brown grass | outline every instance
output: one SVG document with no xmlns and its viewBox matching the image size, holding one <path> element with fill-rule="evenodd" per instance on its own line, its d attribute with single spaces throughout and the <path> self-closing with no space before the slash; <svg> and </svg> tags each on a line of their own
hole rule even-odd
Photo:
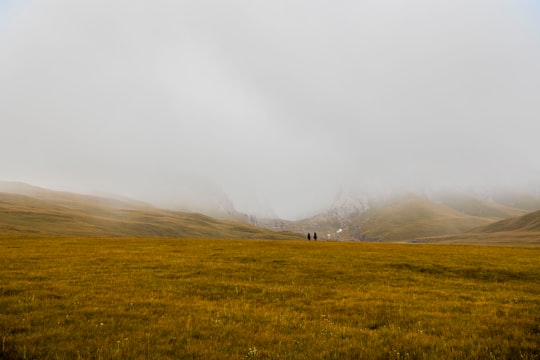
<svg viewBox="0 0 540 360">
<path fill-rule="evenodd" d="M 300 234 L 275 232 L 237 221 L 220 220 L 200 214 L 166 210 L 120 203 L 116 204 L 113 200 L 73 194 L 57 195 L 61 193 L 42 190 L 44 200 L 23 195 L 4 193 L 0 193 L 0 235 L 67 236 L 98 237 L 164 237 L 173 238 L 204 237 L 259 238 L 276 239 L 300 239 L 304 237 Z"/>
<path fill-rule="evenodd" d="M 161 239 L 15 238 L 0 238 L 0 358 L 17 359 L 358 359 L 539 359 L 540 349 L 540 248 L 532 248 L 336 243 L 297 241 L 183 240 Z"/>
<path fill-rule="evenodd" d="M 493 223 L 483 227 L 472 230 L 475 232 L 482 232 L 486 233 L 503 232 L 515 231 L 526 232 L 540 232 L 540 211 L 536 211 L 521 216 L 503 220 Z"/>
</svg>

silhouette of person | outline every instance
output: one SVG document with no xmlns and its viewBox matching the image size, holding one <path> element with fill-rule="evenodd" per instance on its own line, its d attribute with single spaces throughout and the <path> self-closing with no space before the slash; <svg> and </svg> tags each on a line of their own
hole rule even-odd
<svg viewBox="0 0 540 360">
<path fill-rule="evenodd" d="M 311 241 L 311 236 L 309 232 L 307 235 L 308 242 L 310 239 Z"/>
<path fill-rule="evenodd" d="M 317 240 L 317 234 L 318 233 L 314 232 L 313 237 L 314 240 Z"/>
</svg>

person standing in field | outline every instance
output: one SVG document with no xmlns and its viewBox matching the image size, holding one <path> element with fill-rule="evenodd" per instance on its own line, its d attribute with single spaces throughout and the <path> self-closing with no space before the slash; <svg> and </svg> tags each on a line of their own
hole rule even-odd
<svg viewBox="0 0 540 360">
<path fill-rule="evenodd" d="M 314 232 L 313 237 L 313 238 L 316 242 L 317 238 L 317 234 L 318 233 Z"/>
<path fill-rule="evenodd" d="M 311 240 L 311 236 L 309 232 L 307 235 L 308 242 L 309 241 Z"/>
</svg>

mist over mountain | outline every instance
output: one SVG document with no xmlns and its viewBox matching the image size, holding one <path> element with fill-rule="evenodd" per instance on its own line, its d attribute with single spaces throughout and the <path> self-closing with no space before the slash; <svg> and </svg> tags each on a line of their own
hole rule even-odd
<svg viewBox="0 0 540 360">
<path fill-rule="evenodd" d="M 180 238 L 195 237 L 199 238 L 218 237 L 256 239 L 299 239 L 300 235 L 292 233 L 276 233 L 247 223 L 248 216 L 229 216 L 228 220 L 218 219 L 191 211 L 186 212 L 163 209 L 135 200 L 96 196 L 49 190 L 18 182 L 0 182 L 0 236 L 72 236 L 95 237 L 124 237 Z"/>
<path fill-rule="evenodd" d="M 144 189 L 141 189 L 138 196 L 142 199 L 162 208 L 174 210 L 197 212 L 220 218 L 234 217 L 237 212 L 232 202 L 225 192 L 218 186 L 208 181 L 202 179 L 190 178 L 186 177 L 178 181 L 178 186 L 171 189 L 167 186 L 150 186 Z"/>
<path fill-rule="evenodd" d="M 388 192 L 380 194 L 361 195 L 341 190 L 330 207 L 316 215 L 297 221 L 285 220 L 270 216 L 259 216 L 238 212 L 221 192 L 207 194 L 213 201 L 190 206 L 186 203 L 170 202 L 171 208 L 161 208 L 153 204 L 117 196 L 97 196 L 50 190 L 18 182 L 0 182 L 0 235 L 78 236 L 153 237 L 225 237 L 290 239 L 301 239 L 308 233 L 318 233 L 318 240 L 329 241 L 404 242 L 438 242 L 519 244 L 534 244 L 540 241 L 538 229 L 540 204 L 540 196 L 533 192 L 501 190 L 494 192 L 471 192 L 429 189 L 422 192 Z M 225 208 L 220 204 L 219 200 L 224 200 Z M 180 203 L 186 210 L 178 210 Z"/>
<path fill-rule="evenodd" d="M 382 193 L 358 194 L 351 191 L 341 191 L 328 209 L 314 216 L 298 221 L 267 220 L 258 224 L 277 230 L 287 230 L 306 233 L 317 232 L 322 240 L 394 241 L 415 241 L 420 238 L 458 234 L 505 219 L 523 216 L 534 210 L 540 210 L 540 197 L 536 190 L 482 189 L 436 189 L 431 188 L 418 191 L 387 191 Z"/>
</svg>

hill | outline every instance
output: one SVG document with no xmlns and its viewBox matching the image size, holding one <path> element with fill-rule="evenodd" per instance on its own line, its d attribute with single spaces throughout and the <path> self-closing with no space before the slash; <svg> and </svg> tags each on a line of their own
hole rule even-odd
<svg viewBox="0 0 540 360">
<path fill-rule="evenodd" d="M 20 183 L 0 182 L 0 234 L 27 234 L 49 236 L 103 236 L 126 237 L 223 237 L 246 238 L 303 238 L 307 232 L 317 232 L 319 240 L 387 241 L 396 242 L 420 241 L 441 242 L 450 241 L 461 242 L 475 234 L 472 242 L 483 242 L 487 233 L 500 235 L 490 235 L 491 243 L 507 243 L 510 235 L 515 236 L 519 231 L 520 237 L 527 242 L 536 240 L 530 234 L 539 230 L 534 214 L 527 214 L 527 208 L 540 209 L 537 196 L 533 194 L 510 192 L 490 194 L 474 194 L 463 192 L 452 192 L 395 194 L 384 196 L 353 196 L 349 194 L 341 194 L 327 211 L 306 219 L 295 221 L 276 219 L 259 219 L 246 215 L 227 220 L 197 213 L 158 208 L 142 202 L 124 198 L 101 197 L 49 190 Z M 461 234 L 450 239 L 440 237 Z"/>
<path fill-rule="evenodd" d="M 420 240 L 422 242 L 432 243 L 486 245 L 540 245 L 540 211 L 536 211 L 517 217 L 498 221 L 484 226 L 478 227 L 464 233 L 448 236 L 427 237 Z"/>
<path fill-rule="evenodd" d="M 382 206 L 373 208 L 364 213 L 354 221 L 353 225 L 357 233 L 366 238 L 387 241 L 406 241 L 428 236 L 459 233 L 492 222 L 491 219 L 462 213 L 443 204 L 435 203 L 417 195 L 409 195 L 388 206 Z"/>
<path fill-rule="evenodd" d="M 519 207 L 522 203 L 511 203 L 515 206 L 510 206 L 509 204 L 499 203 L 491 199 L 482 198 L 462 192 L 443 192 L 434 196 L 433 197 L 433 201 L 443 204 L 461 213 L 473 216 L 497 219 L 503 219 L 523 215 L 530 211 L 527 207 Z M 525 203 L 525 195 L 522 194 L 523 204 L 534 207 L 534 202 L 529 195 L 529 202 Z M 540 203 L 539 203 L 536 209 L 540 209 Z"/>
<path fill-rule="evenodd" d="M 454 191 L 443 190 L 435 191 L 426 190 L 418 193 L 403 193 L 397 192 L 372 196 L 341 192 L 327 211 L 309 218 L 293 222 L 269 220 L 258 223 L 272 229 L 286 230 L 304 233 L 317 231 L 320 240 L 399 241 L 409 241 L 426 237 L 442 236 L 461 233 L 505 219 L 523 215 L 530 211 L 529 207 L 539 211 L 540 207 L 535 193 Z"/>
<path fill-rule="evenodd" d="M 264 222 L 265 226 L 279 229 L 305 233 L 317 231 L 320 239 L 342 240 L 379 241 L 408 241 L 428 236 L 436 236 L 460 233 L 476 227 L 486 225 L 515 213 L 521 214 L 522 210 L 509 208 L 499 205 L 464 197 L 454 200 L 452 206 L 448 206 L 440 199 L 432 199 L 416 194 L 409 194 L 384 198 L 362 198 L 338 199 L 329 211 L 306 219 L 294 222 Z M 449 202 L 453 199 L 449 197 L 444 200 Z M 484 216 L 474 215 L 483 212 Z"/>
<path fill-rule="evenodd" d="M 504 190 L 506 191 L 500 191 L 495 193 L 491 196 L 493 200 L 501 204 L 512 207 L 527 210 L 527 212 L 535 211 L 540 209 L 540 197 L 538 194 L 538 190 L 534 192 L 516 191 Z"/>
<path fill-rule="evenodd" d="M 244 238 L 267 238 L 271 239 L 298 238 L 299 234 L 275 232 L 239 222 L 220 220 L 201 214 L 158 209 L 146 204 L 131 200 L 123 200 L 53 191 L 19 183 L 1 183 L 0 189 L 0 235 L 74 236 L 111 237 L 219 237 Z"/>
<path fill-rule="evenodd" d="M 514 231 L 519 232 L 540 232 L 540 211 L 536 211 L 522 216 L 517 217 L 503 220 L 490 224 L 486 226 L 474 229 L 470 232 L 481 233 L 508 232 Z"/>
</svg>

